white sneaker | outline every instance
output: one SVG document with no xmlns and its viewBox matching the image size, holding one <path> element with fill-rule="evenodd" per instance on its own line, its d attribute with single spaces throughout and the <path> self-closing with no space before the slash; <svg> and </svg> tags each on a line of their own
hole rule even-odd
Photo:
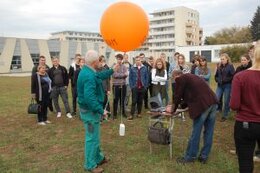
<svg viewBox="0 0 260 173">
<path fill-rule="evenodd" d="M 46 122 L 45 120 L 45 124 L 51 124 L 51 121 L 47 120 Z"/>
<path fill-rule="evenodd" d="M 60 118 L 61 116 L 61 112 L 58 112 L 57 114 L 57 118 Z"/>
<path fill-rule="evenodd" d="M 260 162 L 260 157 L 256 156 L 254 156 L 253 159 L 254 162 Z"/>
<path fill-rule="evenodd" d="M 232 154 L 236 154 L 236 150 L 230 150 L 231 155 Z"/>
<path fill-rule="evenodd" d="M 72 117 L 71 113 L 67 113 L 66 115 L 68 118 L 72 118 Z"/>
<path fill-rule="evenodd" d="M 43 125 L 43 126 L 47 124 L 44 122 L 38 122 L 38 125 Z"/>
</svg>

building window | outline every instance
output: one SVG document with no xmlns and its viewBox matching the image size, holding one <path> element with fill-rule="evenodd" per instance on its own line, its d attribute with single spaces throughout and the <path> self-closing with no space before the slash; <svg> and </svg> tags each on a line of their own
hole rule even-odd
<svg viewBox="0 0 260 173">
<path fill-rule="evenodd" d="M 59 57 L 60 56 L 60 52 L 50 52 L 50 57 Z"/>
<path fill-rule="evenodd" d="M 202 50 L 201 52 L 201 56 L 204 56 L 207 60 L 207 62 L 211 62 L 212 57 L 211 50 Z"/>
<path fill-rule="evenodd" d="M 41 55 L 37 54 L 31 54 L 31 57 L 34 64 L 35 66 L 37 64 L 38 66 L 39 62 L 39 56 Z"/>
<path fill-rule="evenodd" d="M 21 56 L 13 56 L 12 62 L 11 63 L 10 70 L 15 71 L 17 70 L 20 71 L 22 66 L 21 63 Z"/>
</svg>

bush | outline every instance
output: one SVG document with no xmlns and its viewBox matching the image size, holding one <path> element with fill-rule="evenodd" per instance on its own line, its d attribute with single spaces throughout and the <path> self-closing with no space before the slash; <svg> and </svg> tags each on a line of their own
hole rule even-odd
<svg viewBox="0 0 260 173">
<path fill-rule="evenodd" d="M 233 45 L 235 46 L 230 46 L 222 48 L 220 52 L 223 53 L 227 53 L 231 59 L 232 62 L 240 62 L 240 57 L 244 54 L 248 53 L 249 47 L 249 45 Z"/>
</svg>

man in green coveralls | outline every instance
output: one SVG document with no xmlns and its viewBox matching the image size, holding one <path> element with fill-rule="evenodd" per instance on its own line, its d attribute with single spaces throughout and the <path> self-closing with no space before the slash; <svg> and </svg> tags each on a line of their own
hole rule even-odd
<svg viewBox="0 0 260 173">
<path fill-rule="evenodd" d="M 113 69 L 106 70 L 99 72 L 95 71 L 101 66 L 101 62 L 99 62 L 99 57 L 97 52 L 93 50 L 89 50 L 86 54 L 85 59 L 85 64 L 82 68 L 78 78 L 77 84 L 78 98 L 78 102 L 80 109 L 80 117 L 84 124 L 85 130 L 85 159 L 84 168 L 89 171 L 95 173 L 99 173 L 105 171 L 99 166 L 102 164 L 108 162 L 104 155 L 100 149 L 100 120 L 102 116 L 107 116 L 107 111 L 104 111 L 103 106 L 104 97 L 104 93 L 102 85 L 102 80 L 109 78 L 113 73 L 115 69 L 115 71 L 119 68 L 116 64 Z"/>
</svg>

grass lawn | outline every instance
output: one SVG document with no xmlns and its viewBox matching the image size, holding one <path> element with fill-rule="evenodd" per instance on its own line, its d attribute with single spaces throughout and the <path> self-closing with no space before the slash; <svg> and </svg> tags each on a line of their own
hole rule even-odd
<svg viewBox="0 0 260 173">
<path fill-rule="evenodd" d="M 55 113 L 50 113 L 48 117 L 52 124 L 43 127 L 36 124 L 36 117 L 32 115 L 27 115 L 27 106 L 30 101 L 30 77 L 0 77 L 1 84 L 0 87 L 0 128 L 0 173 L 8 172 L 13 173 L 26 172 L 36 172 L 43 173 L 48 172 L 71 173 L 76 173 L 85 172 L 83 168 L 84 154 L 84 128 L 82 123 L 78 117 L 71 119 L 66 118 L 65 113 L 61 118 L 57 119 Z M 149 154 L 149 143 L 147 139 L 148 116 L 144 113 L 142 119 L 136 119 L 131 122 L 124 121 L 126 128 L 126 136 L 122 137 L 119 136 L 119 128 L 120 120 L 106 122 L 101 125 L 101 145 L 104 152 L 111 160 L 108 164 L 104 165 L 105 172 L 112 173 L 178 173 L 182 172 L 205 173 L 234 173 L 238 172 L 238 166 L 236 156 L 229 153 L 229 149 L 234 149 L 233 133 L 234 117 L 223 123 L 219 122 L 220 116 L 217 117 L 215 131 L 213 148 L 208 163 L 203 165 L 198 162 L 183 166 L 176 163 L 175 159 L 183 154 L 183 147 L 186 149 L 187 143 L 187 139 L 191 130 L 191 120 L 187 117 L 184 123 L 184 132 L 186 139 L 183 146 L 180 138 L 180 121 L 175 120 L 173 143 L 173 159 L 169 159 L 169 151 L 168 147 L 160 145 L 153 145 L 153 153 Z M 255 164 L 255 172 L 260 172 L 260 164 Z M 71 96 L 69 101 L 71 102 Z"/>
</svg>

